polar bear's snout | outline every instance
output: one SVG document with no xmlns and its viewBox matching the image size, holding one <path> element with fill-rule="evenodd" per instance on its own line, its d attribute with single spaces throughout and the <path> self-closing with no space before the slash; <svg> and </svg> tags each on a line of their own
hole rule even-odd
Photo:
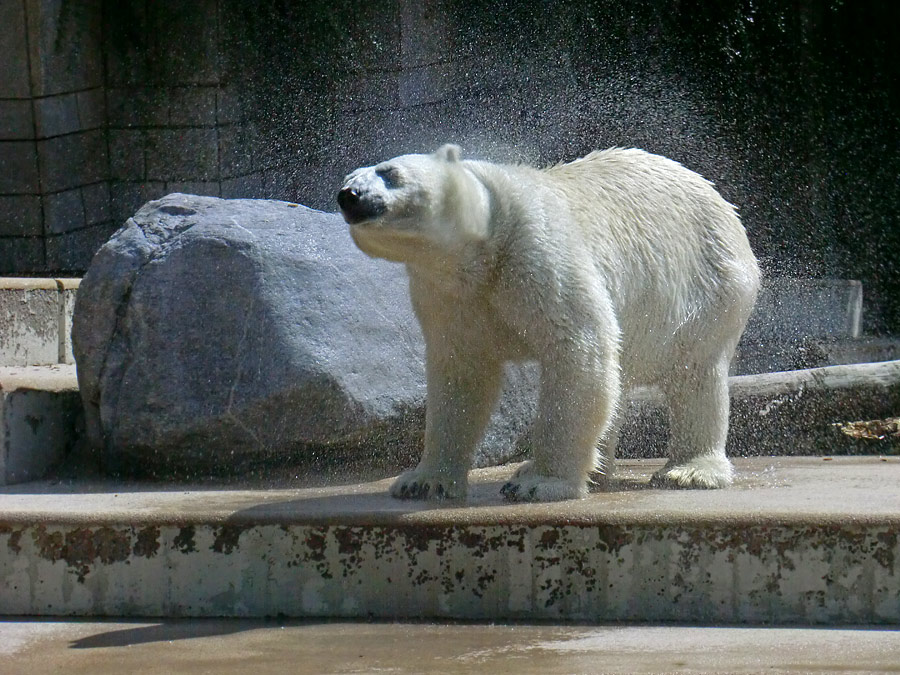
<svg viewBox="0 0 900 675">
<path fill-rule="evenodd" d="M 352 187 L 345 187 L 338 192 L 337 201 L 345 220 L 350 224 L 356 224 L 379 217 L 385 212 L 385 205 L 383 200 L 374 195 L 362 194 Z"/>
</svg>

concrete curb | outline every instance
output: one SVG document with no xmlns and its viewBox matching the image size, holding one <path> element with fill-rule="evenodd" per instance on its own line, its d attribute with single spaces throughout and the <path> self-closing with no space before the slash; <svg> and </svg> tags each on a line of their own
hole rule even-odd
<svg viewBox="0 0 900 675">
<path fill-rule="evenodd" d="M 434 618 L 497 620 L 610 621 L 630 620 L 705 623 L 760 623 L 871 624 L 900 623 L 900 458 L 832 459 L 739 459 L 737 486 L 722 491 L 666 491 L 647 489 L 646 480 L 660 462 L 640 461 L 626 464 L 614 489 L 578 502 L 511 506 L 499 500 L 499 487 L 513 466 L 475 471 L 472 492 L 466 505 L 438 505 L 396 501 L 386 495 L 387 481 L 340 487 L 261 491 L 192 489 L 144 491 L 137 485 L 28 486 L 30 494 L 0 493 L 0 612 L 7 614 L 142 616 L 251 616 Z"/>
</svg>

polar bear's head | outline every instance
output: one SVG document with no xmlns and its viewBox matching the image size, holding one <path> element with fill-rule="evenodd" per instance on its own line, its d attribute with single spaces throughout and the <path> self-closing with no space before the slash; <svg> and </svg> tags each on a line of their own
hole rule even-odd
<svg viewBox="0 0 900 675">
<path fill-rule="evenodd" d="M 460 147 L 453 145 L 444 145 L 432 154 L 409 154 L 356 170 L 347 176 L 337 198 L 342 215 L 349 225 L 354 242 L 368 255 L 400 262 L 419 262 L 437 257 L 453 257 L 475 242 L 482 241 L 488 234 L 490 201 L 488 191 L 460 158 Z"/>
</svg>

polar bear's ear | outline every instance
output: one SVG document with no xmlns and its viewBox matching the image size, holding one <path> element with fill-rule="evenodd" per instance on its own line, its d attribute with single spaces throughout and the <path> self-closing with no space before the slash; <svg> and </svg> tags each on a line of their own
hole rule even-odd
<svg viewBox="0 0 900 675">
<path fill-rule="evenodd" d="M 436 157 L 448 162 L 456 162 L 460 160 L 461 156 L 461 149 L 458 145 L 452 144 L 445 144 L 438 149 L 435 153 Z"/>
</svg>

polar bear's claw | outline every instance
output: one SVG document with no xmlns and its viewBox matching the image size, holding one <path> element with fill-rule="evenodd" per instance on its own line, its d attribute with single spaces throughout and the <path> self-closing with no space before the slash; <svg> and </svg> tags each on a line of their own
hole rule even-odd
<svg viewBox="0 0 900 675">
<path fill-rule="evenodd" d="M 449 479 L 443 476 L 429 475 L 415 471 L 410 471 L 397 478 L 390 488 L 390 494 L 396 498 L 408 500 L 451 500 L 464 499 L 466 495 L 466 485 L 460 481 Z"/>
<path fill-rule="evenodd" d="M 521 484 L 509 480 L 501 489 L 501 493 L 508 501 L 535 501 L 535 497 L 537 492 L 537 486 L 531 486 L 528 490 L 527 494 L 520 495 Z"/>
<path fill-rule="evenodd" d="M 506 483 L 501 489 L 501 493 L 507 501 L 516 502 L 538 502 L 559 501 L 583 498 L 587 493 L 586 485 L 581 485 L 557 478 L 532 474 L 526 477 L 515 477 Z"/>
<path fill-rule="evenodd" d="M 573 482 L 556 477 L 542 475 L 538 473 L 534 461 L 527 461 L 520 467 L 509 481 L 503 485 L 500 491 L 507 501 L 514 502 L 530 502 L 559 501 L 582 498 L 587 494 L 586 480 Z"/>
</svg>

